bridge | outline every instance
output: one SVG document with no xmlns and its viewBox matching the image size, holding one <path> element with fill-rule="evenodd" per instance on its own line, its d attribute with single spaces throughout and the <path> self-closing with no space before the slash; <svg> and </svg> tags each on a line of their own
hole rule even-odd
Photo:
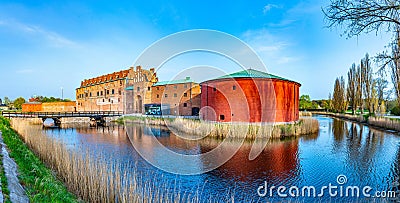
<svg viewBox="0 0 400 203">
<path fill-rule="evenodd" d="M 124 112 L 120 111 L 93 111 L 71 112 L 12 112 L 7 111 L 5 112 L 0 112 L 0 116 L 11 118 L 41 118 L 43 122 L 48 118 L 53 119 L 54 122 L 57 127 L 61 124 L 61 118 L 86 117 L 90 118 L 91 125 L 104 125 L 105 123 L 105 117 L 109 117 L 122 116 Z"/>
</svg>

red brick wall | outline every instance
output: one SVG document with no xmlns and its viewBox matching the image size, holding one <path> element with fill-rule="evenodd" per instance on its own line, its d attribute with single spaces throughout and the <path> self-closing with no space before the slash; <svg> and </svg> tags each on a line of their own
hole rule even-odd
<svg viewBox="0 0 400 203">
<path fill-rule="evenodd" d="M 40 103 L 25 103 L 23 104 L 22 105 L 22 112 L 37 112 L 42 111 L 42 104 Z"/>
<path fill-rule="evenodd" d="M 299 120 L 298 107 L 298 103 L 299 99 L 298 95 L 300 84 L 293 82 L 278 80 L 242 78 L 237 78 L 236 80 L 230 79 L 214 80 L 201 83 L 202 87 L 201 104 L 202 108 L 201 113 L 203 119 L 208 120 L 226 122 L 232 121 L 237 122 L 287 122 Z M 225 120 L 220 119 L 222 114 Z M 233 86 L 236 87 L 234 91 Z"/>
<path fill-rule="evenodd" d="M 47 112 L 72 112 L 76 110 L 75 108 L 76 106 L 76 102 L 48 102 L 46 103 L 42 103 L 42 111 Z"/>
</svg>

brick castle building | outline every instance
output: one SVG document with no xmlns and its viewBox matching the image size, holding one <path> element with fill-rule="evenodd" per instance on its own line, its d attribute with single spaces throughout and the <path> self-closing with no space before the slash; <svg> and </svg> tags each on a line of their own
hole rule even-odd
<svg viewBox="0 0 400 203">
<path fill-rule="evenodd" d="M 127 114 L 168 115 L 184 116 L 201 115 L 202 119 L 211 121 L 226 122 L 291 122 L 299 119 L 299 83 L 260 71 L 250 69 L 241 71 L 203 82 L 199 85 L 188 77 L 182 80 L 164 81 L 159 82 L 154 67 L 148 70 L 138 67 L 113 73 L 82 81 L 80 87 L 76 89 L 76 103 L 77 111 L 123 111 Z"/>
<path fill-rule="evenodd" d="M 82 80 L 80 87 L 76 89 L 76 103 L 77 111 L 124 111 L 124 91 L 126 84 L 126 79 L 130 70 L 123 70 L 121 71 L 112 73 L 89 79 Z"/>
</svg>

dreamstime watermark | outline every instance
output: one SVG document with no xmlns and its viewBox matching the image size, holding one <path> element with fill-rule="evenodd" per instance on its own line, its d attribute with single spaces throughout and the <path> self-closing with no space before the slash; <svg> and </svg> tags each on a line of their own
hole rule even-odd
<svg viewBox="0 0 400 203">
<path fill-rule="evenodd" d="M 367 198 L 396 198 L 396 191 L 374 191 L 372 187 L 367 185 L 363 186 L 345 185 L 348 181 L 346 176 L 341 174 L 336 177 L 336 183 L 329 183 L 325 185 L 317 187 L 311 185 L 307 186 L 297 187 L 299 186 L 282 186 L 268 185 L 268 182 L 266 181 L 261 185 L 257 188 L 257 192 L 258 196 L 263 197 L 278 197 L 282 198 L 291 197 L 297 198 L 298 197 L 344 197 Z"/>
</svg>

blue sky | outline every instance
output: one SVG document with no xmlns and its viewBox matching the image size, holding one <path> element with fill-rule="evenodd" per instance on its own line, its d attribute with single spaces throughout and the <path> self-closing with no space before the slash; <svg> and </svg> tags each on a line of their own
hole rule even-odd
<svg viewBox="0 0 400 203">
<path fill-rule="evenodd" d="M 333 87 L 336 76 L 345 75 L 353 62 L 358 62 L 367 52 L 372 56 L 383 50 L 390 37 L 387 33 L 373 33 L 350 39 L 340 36 L 342 29 L 326 29 L 321 8 L 326 6 L 330 1 L 322 0 L 255 1 L 177 1 L 90 1 L 13 1 L 1 0 L 0 8 L 0 97 L 8 96 L 12 99 L 21 96 L 28 98 L 33 95 L 40 95 L 61 97 L 61 87 L 64 91 L 64 97 L 75 99 L 75 90 L 80 84 L 81 80 L 124 69 L 133 65 L 137 57 L 151 44 L 164 37 L 177 32 L 192 29 L 212 29 L 228 33 L 248 43 L 257 53 L 266 65 L 268 72 L 302 83 L 301 94 L 309 94 L 312 99 L 327 98 Z M 196 79 L 203 72 L 202 65 L 215 67 L 222 70 L 219 74 L 236 71 L 240 68 L 226 58 L 210 53 L 188 53 L 168 61 L 158 73 L 160 80 L 167 80 L 185 75 L 189 75 Z M 190 67 L 198 67 L 192 71 L 183 71 Z"/>
</svg>

